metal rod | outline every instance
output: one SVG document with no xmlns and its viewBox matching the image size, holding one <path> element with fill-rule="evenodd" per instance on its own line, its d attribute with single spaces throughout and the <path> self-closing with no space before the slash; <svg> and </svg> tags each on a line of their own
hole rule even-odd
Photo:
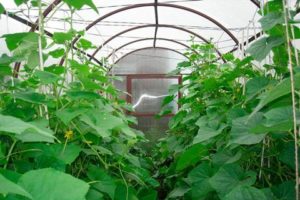
<svg viewBox="0 0 300 200">
<path fill-rule="evenodd" d="M 156 27 L 157 25 L 155 24 L 148 24 L 150 25 L 145 25 L 133 27 L 120 32 L 116 34 L 108 39 L 101 45 L 96 49 L 92 55 L 92 57 L 96 57 L 95 56 L 102 48 L 105 45 L 114 39 L 121 35 L 131 31 L 143 28 L 154 27 Z M 184 28 L 175 26 L 176 25 L 163 24 L 159 24 L 158 23 L 158 27 L 170 28 L 180 30 L 188 33 L 200 39 L 206 43 L 210 43 L 209 41 L 202 36 L 194 32 Z M 223 59 L 222 53 L 217 49 L 215 47 L 215 49 L 217 53 L 222 59 L 225 63 L 226 62 L 225 59 Z"/>
<path fill-rule="evenodd" d="M 176 50 L 165 47 L 157 47 L 153 48 L 153 46 L 149 47 L 147 47 L 136 49 L 128 53 L 127 53 L 118 59 L 114 64 L 116 64 L 122 59 L 138 51 L 150 49 L 158 49 L 167 50 L 172 51 L 185 57 L 188 58 L 186 55 Z"/>
<path fill-rule="evenodd" d="M 127 43 L 115 49 L 114 52 L 111 53 L 106 57 L 109 58 L 111 57 L 113 53 L 115 53 L 125 47 L 132 44 L 143 41 L 149 40 L 153 40 L 155 38 L 144 38 L 136 40 L 135 40 Z M 178 44 L 187 48 L 188 49 L 189 49 L 194 52 L 194 53 L 199 54 L 198 52 L 193 49 L 189 46 L 181 42 L 176 41 L 176 40 L 164 38 L 156 38 L 156 40 L 160 40 L 167 41 Z"/>
</svg>

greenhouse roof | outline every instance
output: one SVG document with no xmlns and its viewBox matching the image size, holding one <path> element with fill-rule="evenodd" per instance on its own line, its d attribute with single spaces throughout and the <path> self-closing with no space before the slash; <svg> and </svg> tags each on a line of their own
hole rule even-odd
<svg viewBox="0 0 300 200">
<path fill-rule="evenodd" d="M 77 30 L 86 30 L 85 38 L 93 42 L 98 48 L 86 52 L 97 61 L 104 57 L 109 57 L 111 62 L 119 59 L 130 52 L 151 47 L 160 47 L 182 53 L 189 47 L 191 35 L 197 43 L 206 43 L 210 41 L 215 44 L 217 50 L 219 55 L 236 50 L 239 44 L 248 44 L 248 40 L 254 40 L 260 33 L 260 26 L 258 22 L 259 16 L 257 13 L 260 3 L 255 0 L 157 0 L 152 1 L 146 0 L 102 0 L 100 1 L 93 1 L 98 11 L 92 7 L 85 6 L 73 14 L 73 28 Z M 11 32 L 19 32 L 31 30 L 27 25 L 32 26 L 38 18 L 38 9 L 30 9 L 29 11 L 23 6 L 18 7 L 11 1 L 5 1 L 3 4 L 7 11 L 9 16 L 7 20 L 0 20 L 1 29 L 0 35 Z M 48 0 L 46 4 L 44 13 L 45 19 L 45 30 L 50 36 L 55 32 L 66 31 L 70 29 L 70 24 L 65 21 L 69 19 L 71 13 L 69 8 L 66 4 L 62 4 L 60 0 L 52 1 Z"/>
</svg>

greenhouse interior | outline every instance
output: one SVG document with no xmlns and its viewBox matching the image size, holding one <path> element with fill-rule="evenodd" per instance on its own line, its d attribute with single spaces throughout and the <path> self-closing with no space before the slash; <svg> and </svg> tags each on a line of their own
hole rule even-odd
<svg viewBox="0 0 300 200">
<path fill-rule="evenodd" d="M 0 0 L 0 200 L 300 200 L 299 184 L 300 134 L 300 0 Z"/>
</svg>

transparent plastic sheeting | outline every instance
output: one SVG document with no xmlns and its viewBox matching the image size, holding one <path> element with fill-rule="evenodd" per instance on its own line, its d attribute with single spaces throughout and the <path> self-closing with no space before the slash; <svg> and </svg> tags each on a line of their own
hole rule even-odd
<svg viewBox="0 0 300 200">
<path fill-rule="evenodd" d="M 164 98 L 168 95 L 168 90 L 172 84 L 178 84 L 178 79 L 174 78 L 175 79 L 158 78 L 144 79 L 140 78 L 138 79 L 132 79 L 132 103 L 134 107 L 136 112 L 141 113 L 154 113 L 156 114 L 160 112 L 162 103 Z M 177 103 L 174 101 L 168 105 L 169 109 L 173 112 L 171 113 L 176 113 L 178 109 L 177 108 Z"/>
<path fill-rule="evenodd" d="M 158 3 L 165 3 L 183 6 L 187 8 L 196 10 L 216 20 L 225 27 L 241 42 L 252 36 L 260 31 L 258 20 L 260 16 L 257 13 L 258 7 L 249 0 L 158 0 Z M 210 21 L 193 13 L 181 9 L 159 6 L 157 10 L 158 16 L 158 23 L 161 25 L 170 25 L 183 28 L 193 32 L 214 43 L 222 53 L 228 52 L 236 46 L 235 42 L 219 27 Z M 136 26 L 149 25 L 155 25 L 156 19 L 154 6 L 147 6 L 123 11 L 111 16 L 98 23 L 86 32 L 86 38 L 94 42 L 96 46 L 102 46 L 103 43 L 112 36 L 125 30 Z M 99 15 L 89 7 L 84 7 L 73 15 L 73 25 L 76 30 L 84 30 L 84 28 L 98 18 L 113 11 L 135 4 L 154 3 L 154 0 L 95 0 L 93 1 L 99 10 Z M 142 38 L 148 38 L 150 39 L 155 37 L 155 26 L 138 29 L 122 34 L 106 44 L 96 55 L 97 60 L 107 56 L 123 45 Z M 71 15 L 68 6 L 61 4 L 47 16 L 45 27 L 49 32 L 56 32 L 68 30 L 71 26 L 63 20 Z M 191 37 L 190 33 L 177 29 L 165 27 L 159 27 L 157 31 L 157 38 L 166 38 L 181 42 L 188 45 Z M 38 14 L 37 9 L 33 8 L 28 12 L 25 7 L 16 7 L 12 0 L 0 1 L 9 12 L 24 11 L 15 13 L 19 16 L 32 22 L 36 21 Z M 3 14 L 0 20 L 0 34 L 27 31 L 30 29 L 11 19 L 7 19 Z M 110 58 L 111 63 L 131 51 L 149 46 L 153 46 L 153 41 L 143 41 L 134 43 L 123 48 L 114 53 Z M 157 46 L 162 46 L 184 52 L 186 48 L 174 43 L 161 40 L 157 40 Z M 7 52 L 1 40 L 0 52 Z M 49 5 L 53 0 L 46 0 L 45 3 Z M 201 43 L 204 41 L 196 37 L 195 40 Z M 93 49 L 87 53 L 93 54 Z M 6 28 L 8 23 L 10 28 Z"/>
</svg>

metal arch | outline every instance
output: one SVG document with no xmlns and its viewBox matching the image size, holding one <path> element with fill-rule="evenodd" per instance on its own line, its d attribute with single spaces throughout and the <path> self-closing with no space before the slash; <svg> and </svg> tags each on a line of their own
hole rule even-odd
<svg viewBox="0 0 300 200">
<path fill-rule="evenodd" d="M 206 19 L 210 21 L 219 27 L 231 37 L 234 42 L 235 42 L 237 46 L 239 42 L 237 38 L 224 26 L 219 22 L 211 17 L 201 12 L 184 6 L 172 4 L 162 3 L 144 3 L 140 4 L 136 4 L 122 8 L 120 8 L 104 15 L 105 16 L 100 17 L 88 25 L 85 29 L 87 31 L 98 23 L 107 18 L 118 13 L 129 10 L 137 8 L 153 6 L 166 7 L 176 8 L 182 10 L 193 13 Z M 79 40 L 80 36 L 78 36 L 72 41 L 72 45 L 73 45 Z"/>
<path fill-rule="evenodd" d="M 174 4 L 162 3 L 143 3 L 141 4 L 136 4 L 122 8 L 118 9 L 107 14 L 99 18 L 90 24 L 86 27 L 86 31 L 88 30 L 99 22 L 103 20 L 108 17 L 113 15 L 124 11 L 142 7 L 156 6 L 159 7 L 169 7 L 187 11 L 188 12 L 190 12 L 202 17 L 210 21 L 219 27 L 229 35 L 236 44 L 238 44 L 239 43 L 237 38 L 224 26 L 219 22 L 213 18 L 199 11 L 183 6 Z"/>
<path fill-rule="evenodd" d="M 94 56 L 101 50 L 103 46 L 110 42 L 112 40 L 121 35 L 131 31 L 143 28 L 152 27 L 156 27 L 157 25 L 155 24 L 149 24 L 147 25 L 143 25 L 130 28 L 120 32 L 114 35 L 108 39 L 101 45 L 96 49 L 92 55 L 92 57 L 96 57 Z M 158 24 L 158 27 L 172 28 L 175 29 L 183 31 L 191 34 L 197 37 L 203 41 L 207 43 L 209 43 L 209 41 L 200 35 L 194 32 L 184 28 L 173 25 L 162 24 Z M 225 63 L 226 62 L 225 59 L 223 59 L 222 53 L 217 49 L 215 47 L 215 49 L 217 53 L 222 59 Z"/>
<path fill-rule="evenodd" d="M 145 47 L 133 50 L 134 51 L 129 52 L 122 56 L 115 62 L 113 63 L 116 64 L 122 59 L 136 52 L 143 50 L 152 49 L 160 49 L 165 50 L 172 51 L 183 56 L 188 59 L 188 58 L 189 57 L 184 54 L 174 49 L 169 48 L 165 47 L 155 47 L 155 48 L 153 46 L 149 47 Z"/>
<path fill-rule="evenodd" d="M 110 53 L 107 57 L 107 59 L 111 57 L 113 53 L 114 53 L 129 45 L 139 42 L 149 40 L 154 40 L 154 38 L 143 38 L 141 39 L 135 40 L 127 43 L 121 46 L 114 50 L 114 52 Z M 198 52 L 193 49 L 189 46 L 185 44 L 175 40 L 166 38 L 157 38 L 155 39 L 160 40 L 172 42 L 178 44 L 187 48 L 188 49 L 192 50 L 194 53 L 199 54 Z"/>
<path fill-rule="evenodd" d="M 158 12 L 158 8 L 157 3 L 158 5 L 158 0 L 154 0 L 155 6 L 154 6 L 155 22 L 156 25 L 154 33 L 153 47 L 156 47 L 156 41 L 158 30 L 159 26 L 158 28 L 159 21 Z"/>
<path fill-rule="evenodd" d="M 255 0 L 249 0 L 258 7 L 260 7 L 260 5 L 259 1 Z"/>
</svg>

